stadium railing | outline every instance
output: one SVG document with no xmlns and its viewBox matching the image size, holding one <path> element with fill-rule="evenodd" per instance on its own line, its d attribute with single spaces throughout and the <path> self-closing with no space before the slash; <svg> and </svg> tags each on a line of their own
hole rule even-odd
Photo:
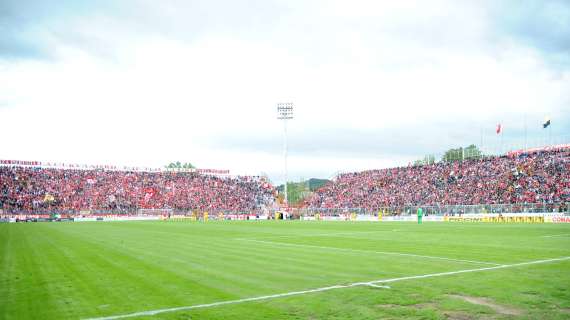
<svg viewBox="0 0 570 320">
<path fill-rule="evenodd" d="M 198 213 L 202 214 L 207 211 L 210 215 L 217 215 L 221 214 L 226 215 L 242 215 L 247 214 L 251 215 L 268 213 L 268 209 L 256 209 L 244 211 L 242 210 L 215 209 L 182 209 L 160 208 L 134 208 L 112 209 L 95 209 L 73 210 L 52 209 L 44 208 L 31 210 L 21 210 L 9 208 L 1 209 L 0 213 L 7 215 L 51 215 L 74 216 L 105 215 L 154 215 L 158 216 L 171 214 L 172 215 L 190 215 Z"/>
<path fill-rule="evenodd" d="M 530 213 L 559 213 L 570 216 L 570 202 L 561 203 L 537 203 L 503 204 L 461 205 L 411 205 L 370 208 L 292 208 L 290 213 L 295 217 L 320 215 L 335 216 L 345 215 L 348 213 L 360 215 L 384 216 L 411 215 L 416 214 L 417 209 L 421 207 L 425 215 L 446 215 L 450 216 L 466 214 L 497 213 L 523 214 Z M 42 209 L 30 211 L 25 211 L 10 209 L 3 209 L 2 213 L 6 216 L 25 216 L 29 215 L 70 217 L 115 215 L 120 216 L 202 216 L 206 211 L 211 218 L 226 216 L 243 216 L 247 215 L 272 216 L 276 210 L 267 208 L 242 211 L 219 209 L 179 209 L 161 208 L 151 209 L 129 208 L 127 209 L 107 209 L 73 210 Z"/>
<path fill-rule="evenodd" d="M 522 214 L 529 213 L 559 213 L 570 214 L 570 203 L 531 203 L 509 204 L 491 204 L 469 205 L 419 205 L 398 206 L 380 207 L 372 209 L 366 208 L 309 208 L 299 209 L 299 215 L 312 216 L 316 214 L 327 215 L 339 215 L 349 213 L 379 215 L 377 214 L 388 215 L 414 215 L 421 206 L 425 215 L 447 215 L 468 214 L 491 213 L 518 213 Z"/>
</svg>

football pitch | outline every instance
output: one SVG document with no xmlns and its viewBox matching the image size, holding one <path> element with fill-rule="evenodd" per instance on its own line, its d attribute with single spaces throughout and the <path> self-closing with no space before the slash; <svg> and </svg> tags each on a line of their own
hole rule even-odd
<svg viewBox="0 0 570 320">
<path fill-rule="evenodd" d="M 0 319 L 196 319 L 570 319 L 570 224 L 425 223 L 421 225 L 403 222 L 311 222 L 289 221 L 157 222 L 99 222 L 0 224 Z"/>
</svg>

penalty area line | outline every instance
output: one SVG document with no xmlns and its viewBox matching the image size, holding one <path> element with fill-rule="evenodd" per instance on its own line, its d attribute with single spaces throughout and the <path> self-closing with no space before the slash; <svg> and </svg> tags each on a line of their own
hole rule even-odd
<svg viewBox="0 0 570 320">
<path fill-rule="evenodd" d="M 254 242 L 262 243 L 281 246 L 289 246 L 298 247 L 315 248 L 329 250 L 342 251 L 360 253 L 375 254 L 392 255 L 428 259 L 432 259 L 449 261 L 465 263 L 476 264 L 483 264 L 497 266 L 503 265 L 496 263 L 481 261 L 459 259 L 444 257 L 435 256 L 423 255 L 408 253 L 395 252 L 385 251 L 365 250 L 322 246 L 300 244 L 288 243 L 275 242 L 262 240 L 248 239 L 235 239 L 235 240 Z"/>
<path fill-rule="evenodd" d="M 437 273 L 376 280 L 365 282 L 357 282 L 350 284 L 342 285 L 336 285 L 318 288 L 299 291 L 295 291 L 277 294 L 262 296 L 233 300 L 222 301 L 210 303 L 161 309 L 145 311 L 119 315 L 91 318 L 85 318 L 85 320 L 112 320 L 125 318 L 156 315 L 158 314 L 172 312 L 213 307 L 250 302 L 274 299 L 279 298 L 300 295 L 353 287 L 364 286 L 383 288 L 391 288 L 387 285 L 375 285 L 381 283 L 389 283 L 407 280 L 420 279 L 453 275 L 466 273 L 479 272 L 502 269 L 531 265 L 549 263 L 569 260 L 570 256 L 550 259 L 537 260 L 519 263 L 480 268 Z"/>
</svg>

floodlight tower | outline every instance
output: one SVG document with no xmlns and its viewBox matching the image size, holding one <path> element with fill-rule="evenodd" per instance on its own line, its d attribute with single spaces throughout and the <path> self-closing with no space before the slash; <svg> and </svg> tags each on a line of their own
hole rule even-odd
<svg viewBox="0 0 570 320">
<path fill-rule="evenodd" d="M 284 158 L 284 175 L 285 179 L 284 188 L 284 202 L 287 207 L 288 205 L 287 180 L 288 180 L 287 161 L 288 148 L 287 137 L 287 121 L 293 119 L 293 102 L 288 102 L 284 103 L 277 103 L 277 119 L 283 120 L 284 126 L 284 148 L 283 152 Z"/>
</svg>

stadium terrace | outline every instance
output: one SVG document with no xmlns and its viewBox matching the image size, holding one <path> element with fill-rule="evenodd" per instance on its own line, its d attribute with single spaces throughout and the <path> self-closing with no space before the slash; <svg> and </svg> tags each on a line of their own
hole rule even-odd
<svg viewBox="0 0 570 320">
<path fill-rule="evenodd" d="M 513 204 L 548 204 L 548 211 L 566 211 L 570 200 L 570 150 L 564 148 L 536 152 L 511 154 L 507 156 L 482 158 L 478 160 L 384 169 L 342 174 L 312 195 L 305 203 L 305 208 L 322 209 L 357 208 L 367 210 L 377 210 L 384 207 Z M 37 162 L 4 162 L 0 168 L 0 208 L 5 213 L 32 213 L 40 211 L 55 211 L 69 213 L 78 213 L 83 210 L 106 210 L 116 212 L 133 212 L 139 209 L 216 210 L 227 210 L 235 212 L 254 211 L 268 211 L 277 207 L 276 189 L 262 177 L 229 177 L 197 172 L 145 171 L 123 171 L 115 169 L 57 168 L 39 166 Z"/>
<path fill-rule="evenodd" d="M 513 154 L 509 156 L 491 157 L 475 160 L 448 163 L 444 162 L 428 165 L 414 166 L 341 174 L 336 180 L 317 191 L 308 202 L 309 208 L 364 208 L 370 210 L 381 208 L 410 205 L 415 206 L 435 206 L 458 205 L 534 203 L 545 204 L 559 204 L 563 206 L 570 201 L 570 150 L 566 149 L 561 150 Z"/>
<path fill-rule="evenodd" d="M 52 211 L 68 213 L 78 213 L 83 210 L 105 210 L 109 212 L 131 212 L 141 209 L 164 208 L 186 210 L 195 209 L 202 210 L 219 209 L 237 211 L 251 211 L 272 206 L 275 196 L 275 189 L 261 177 L 242 176 L 234 177 L 224 176 L 196 172 L 160 171 L 156 172 L 138 171 L 122 171 L 114 169 L 78 169 L 42 167 L 30 165 L 21 166 L 13 164 L 0 167 L 0 208 L 6 213 L 34 213 L 40 211 Z"/>
</svg>

